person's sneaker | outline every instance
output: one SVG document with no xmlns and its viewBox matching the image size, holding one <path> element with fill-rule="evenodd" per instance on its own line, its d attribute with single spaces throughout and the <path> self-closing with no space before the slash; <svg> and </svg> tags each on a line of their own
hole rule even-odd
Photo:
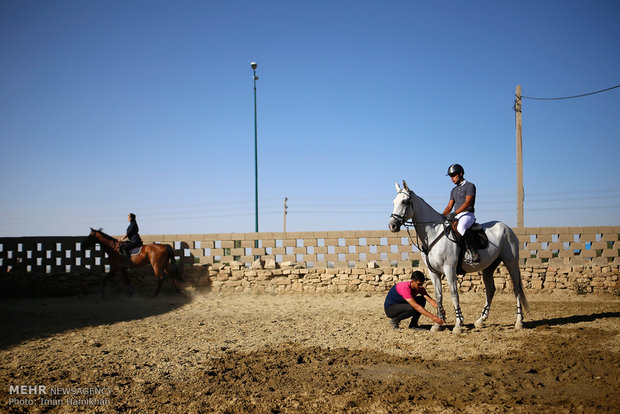
<svg viewBox="0 0 620 414">
<path fill-rule="evenodd" d="M 390 320 L 390 324 L 393 329 L 399 329 L 399 321 L 395 318 L 391 318 Z"/>
</svg>

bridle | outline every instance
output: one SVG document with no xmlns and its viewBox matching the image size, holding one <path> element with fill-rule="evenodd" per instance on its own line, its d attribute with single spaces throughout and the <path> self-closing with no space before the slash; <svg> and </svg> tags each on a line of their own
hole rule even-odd
<svg viewBox="0 0 620 414">
<path fill-rule="evenodd" d="M 394 218 L 399 226 L 405 226 L 409 232 L 409 227 L 414 226 L 413 218 L 415 215 L 415 209 L 413 203 L 412 204 L 411 192 L 402 188 L 398 193 L 399 194 L 403 193 L 406 197 L 403 204 L 407 205 L 403 215 L 392 213 L 390 218 Z M 406 219 L 407 208 L 411 208 L 413 211 L 412 218 L 407 222 Z"/>
<path fill-rule="evenodd" d="M 415 208 L 412 200 L 411 191 L 406 189 L 401 189 L 397 194 L 404 194 L 406 198 L 403 202 L 406 206 L 405 213 L 401 215 L 393 213 L 391 214 L 391 218 L 393 218 L 399 226 L 405 227 L 409 236 L 411 243 L 420 251 L 426 255 L 428 255 L 433 246 L 445 235 L 452 242 L 456 243 L 455 240 L 450 239 L 449 234 L 450 225 L 445 223 L 444 221 L 427 221 L 429 222 L 414 221 L 413 217 L 415 217 Z M 439 223 L 443 223 L 444 230 L 427 246 L 423 239 L 420 248 L 420 240 L 418 236 L 418 232 L 416 230 L 416 242 L 414 242 L 410 233 L 410 228 L 415 226 L 417 224 L 436 224 Z M 412 219 L 406 220 L 407 207 L 413 209 Z M 430 269 L 436 273 L 438 273 L 434 269 Z M 430 267 L 429 263 L 426 264 Z"/>
</svg>

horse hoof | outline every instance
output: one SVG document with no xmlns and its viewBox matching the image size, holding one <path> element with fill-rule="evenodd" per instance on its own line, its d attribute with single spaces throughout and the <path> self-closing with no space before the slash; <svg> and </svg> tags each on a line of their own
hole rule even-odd
<svg viewBox="0 0 620 414">
<path fill-rule="evenodd" d="M 462 328 L 459 326 L 455 326 L 452 331 L 453 334 L 460 335 L 462 332 Z"/>
<path fill-rule="evenodd" d="M 431 327 L 430 332 L 439 332 L 441 329 L 440 325 L 436 324 L 435 324 Z"/>
<path fill-rule="evenodd" d="M 522 329 L 523 329 L 523 323 L 521 322 L 516 322 L 515 325 L 515 329 L 519 330 Z"/>
<path fill-rule="evenodd" d="M 484 321 L 480 319 L 479 319 L 475 321 L 474 325 L 476 328 L 480 328 L 484 326 Z"/>
</svg>

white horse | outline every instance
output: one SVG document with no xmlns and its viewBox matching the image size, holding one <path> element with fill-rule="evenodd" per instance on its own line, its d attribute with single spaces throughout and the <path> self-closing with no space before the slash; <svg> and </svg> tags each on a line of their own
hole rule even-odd
<svg viewBox="0 0 620 414">
<path fill-rule="evenodd" d="M 403 180 L 403 189 L 396 183 L 397 194 L 393 202 L 394 208 L 389 223 L 389 229 L 393 232 L 398 232 L 410 219 L 421 242 L 421 255 L 428 269 L 435 291 L 438 316 L 445 320 L 445 312 L 443 308 L 441 276 L 445 275 L 450 287 L 456 322 L 452 333 L 462 333 L 463 317 L 460 307 L 457 280 L 457 268 L 460 247 L 449 233 L 450 226 L 443 215 L 436 211 L 407 187 L 407 183 Z M 481 224 L 489 241 L 488 247 L 479 251 L 480 261 L 477 265 L 462 264 L 462 269 L 467 273 L 482 271 L 486 294 L 486 303 L 480 317 L 475 323 L 475 327 L 481 327 L 488 318 L 491 304 L 495 291 L 493 273 L 501 262 L 505 264 L 511 277 L 517 305 L 515 329 L 523 328 L 523 316 L 522 305 L 527 311 L 529 307 L 524 294 L 518 262 L 519 240 L 513 231 L 503 223 L 495 221 Z M 440 324 L 434 324 L 430 330 L 434 332 L 440 330 Z"/>
</svg>

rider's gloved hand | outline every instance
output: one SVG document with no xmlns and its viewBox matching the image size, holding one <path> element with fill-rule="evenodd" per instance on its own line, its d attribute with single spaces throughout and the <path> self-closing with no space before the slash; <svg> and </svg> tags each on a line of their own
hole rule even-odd
<svg viewBox="0 0 620 414">
<path fill-rule="evenodd" d="M 452 212 L 446 216 L 446 220 L 450 222 L 453 222 L 455 220 L 456 214 L 455 212 Z"/>
</svg>

